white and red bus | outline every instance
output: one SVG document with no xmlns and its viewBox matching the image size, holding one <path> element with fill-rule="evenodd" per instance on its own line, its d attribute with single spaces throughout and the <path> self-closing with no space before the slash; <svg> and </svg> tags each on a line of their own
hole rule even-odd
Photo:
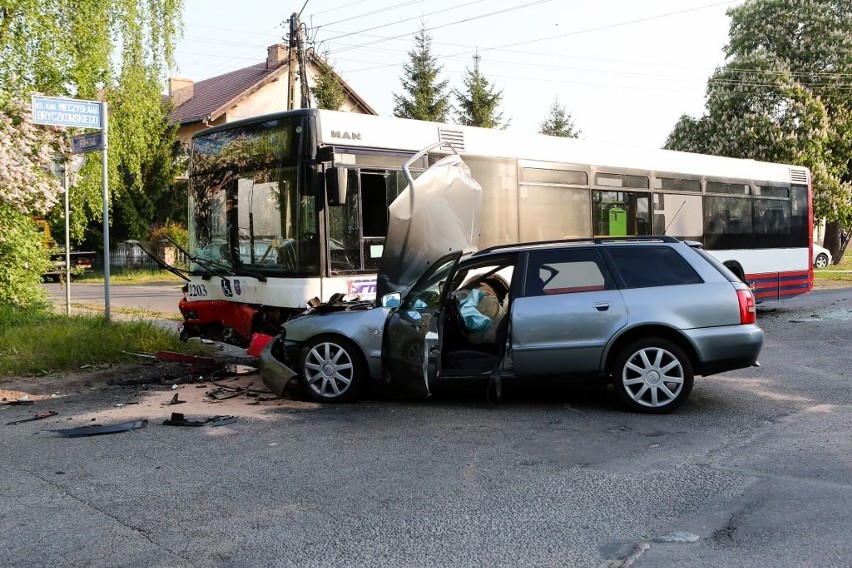
<svg viewBox="0 0 852 568">
<path fill-rule="evenodd" d="M 190 276 L 180 308 L 185 319 L 184 336 L 202 336 L 244 344 L 255 331 L 273 335 L 288 317 L 303 310 L 311 298 L 327 299 L 335 293 L 369 300 L 375 293 L 375 275 L 387 230 L 388 206 L 406 185 L 402 165 L 422 149 L 438 142 L 448 142 L 463 158 L 484 190 L 480 246 L 574 237 L 647 235 L 666 235 L 703 242 L 704 248 L 752 286 L 758 301 L 781 299 L 810 291 L 813 281 L 811 256 L 812 220 L 810 172 L 804 167 L 663 150 L 613 146 L 572 139 L 305 108 L 212 127 L 196 134 L 192 141 L 189 190 Z M 450 151 L 446 149 L 429 152 L 412 163 L 414 175 Z"/>
</svg>

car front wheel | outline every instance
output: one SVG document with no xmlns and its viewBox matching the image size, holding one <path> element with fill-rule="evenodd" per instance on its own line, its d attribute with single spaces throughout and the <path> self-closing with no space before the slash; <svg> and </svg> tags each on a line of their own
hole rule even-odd
<svg viewBox="0 0 852 568">
<path fill-rule="evenodd" d="M 814 264 L 816 268 L 826 268 L 829 264 L 827 255 L 821 252 L 816 258 Z"/>
<path fill-rule="evenodd" d="M 685 352 L 676 344 L 663 338 L 647 338 L 630 343 L 618 354 L 613 367 L 613 384 L 615 392 L 621 403 L 631 410 L 647 413 L 663 414 L 673 411 L 682 405 L 692 390 L 694 376 L 691 363 Z"/>
<path fill-rule="evenodd" d="M 353 399 L 359 394 L 365 379 L 364 368 L 358 348 L 350 341 L 343 338 L 329 337 L 320 337 L 311 341 L 301 350 L 301 373 L 299 379 L 309 396 L 315 400 L 322 402 L 345 402 Z"/>
</svg>

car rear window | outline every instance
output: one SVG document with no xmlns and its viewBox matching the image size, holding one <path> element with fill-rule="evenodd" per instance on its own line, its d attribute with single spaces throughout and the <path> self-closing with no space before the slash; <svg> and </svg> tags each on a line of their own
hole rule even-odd
<svg viewBox="0 0 852 568">
<path fill-rule="evenodd" d="M 606 251 L 624 281 L 627 288 L 636 288 L 692 284 L 698 284 L 704 282 L 701 278 L 683 257 L 676 251 L 669 247 L 663 246 L 614 246 L 606 247 Z"/>
<path fill-rule="evenodd" d="M 695 251 L 706 260 L 724 276 L 728 280 L 731 282 L 741 282 L 740 278 L 718 260 L 704 250 L 696 247 Z"/>
</svg>

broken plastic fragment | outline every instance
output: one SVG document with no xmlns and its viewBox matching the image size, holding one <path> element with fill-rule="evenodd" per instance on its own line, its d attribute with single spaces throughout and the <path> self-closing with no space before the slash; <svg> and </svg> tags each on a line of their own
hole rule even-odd
<svg viewBox="0 0 852 568">
<path fill-rule="evenodd" d="M 142 428 L 147 425 L 147 419 L 110 425 L 99 425 L 87 426 L 69 429 L 53 430 L 55 432 L 65 437 L 77 437 L 101 435 L 122 432 Z"/>
</svg>

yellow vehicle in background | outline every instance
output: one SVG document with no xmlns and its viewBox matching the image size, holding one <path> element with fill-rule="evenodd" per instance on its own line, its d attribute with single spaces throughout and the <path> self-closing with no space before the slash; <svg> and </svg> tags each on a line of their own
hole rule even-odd
<svg viewBox="0 0 852 568">
<path fill-rule="evenodd" d="M 42 275 L 45 280 L 60 281 L 65 271 L 65 262 L 66 256 L 64 248 L 59 246 L 56 241 L 52 236 L 49 224 L 46 220 L 40 217 L 34 217 L 33 220 L 42 236 L 42 243 L 45 249 L 49 251 L 51 256 L 52 266 L 50 270 Z M 97 257 L 97 253 L 93 251 L 72 251 L 70 253 L 71 274 L 80 274 L 88 270 L 91 270 Z"/>
</svg>

